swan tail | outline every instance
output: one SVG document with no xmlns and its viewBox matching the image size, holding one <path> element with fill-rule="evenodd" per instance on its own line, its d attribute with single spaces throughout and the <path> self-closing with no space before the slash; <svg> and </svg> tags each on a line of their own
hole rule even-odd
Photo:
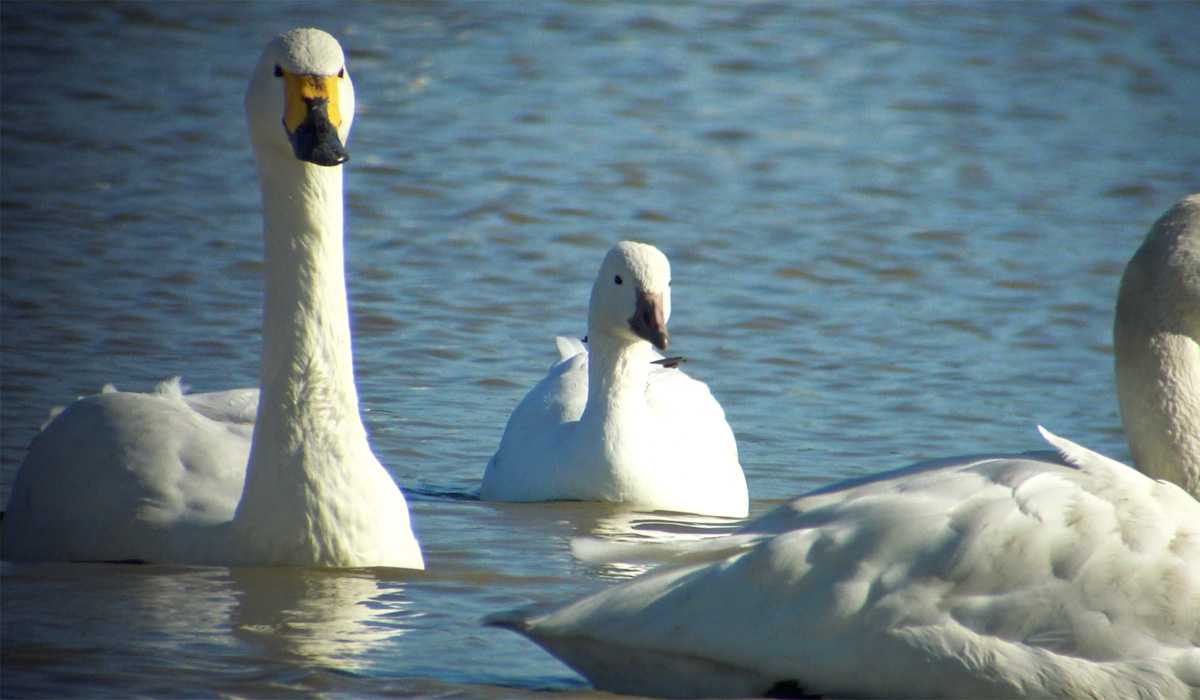
<svg viewBox="0 0 1200 700">
<path fill-rule="evenodd" d="M 559 355 L 558 363 L 587 351 L 581 339 L 573 337 L 561 336 L 556 336 L 555 339 L 556 348 Z"/>
<path fill-rule="evenodd" d="M 1083 467 L 1089 460 L 1090 456 L 1095 453 L 1071 441 L 1056 435 L 1039 424 L 1037 428 L 1042 437 L 1052 446 L 1064 461 L 1075 467 Z"/>
<path fill-rule="evenodd" d="M 183 384 L 181 376 L 176 375 L 167 378 L 157 384 L 152 392 L 167 398 L 174 398 L 182 400 L 184 395 L 190 389 Z"/>
<path fill-rule="evenodd" d="M 1062 459 L 1069 465 L 1085 471 L 1097 471 L 1104 472 L 1106 467 L 1110 470 L 1115 469 L 1120 474 L 1136 473 L 1136 471 L 1119 462 L 1055 434 L 1038 424 L 1038 429 L 1043 438 L 1051 445 Z"/>
</svg>

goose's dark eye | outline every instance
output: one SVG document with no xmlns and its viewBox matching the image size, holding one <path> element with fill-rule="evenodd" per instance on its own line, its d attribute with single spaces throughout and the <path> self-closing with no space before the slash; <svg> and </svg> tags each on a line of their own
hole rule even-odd
<svg viewBox="0 0 1200 700">
<path fill-rule="evenodd" d="M 345 76 L 345 69 L 343 66 L 338 72 L 337 77 L 340 78 L 344 78 Z"/>
<path fill-rule="evenodd" d="M 616 275 L 614 278 L 614 283 L 618 285 L 622 285 L 623 281 L 620 275 Z"/>
<path fill-rule="evenodd" d="M 274 70 L 274 76 L 277 77 L 281 77 L 283 76 L 283 72 L 280 66 L 279 65 L 275 65 Z"/>
</svg>

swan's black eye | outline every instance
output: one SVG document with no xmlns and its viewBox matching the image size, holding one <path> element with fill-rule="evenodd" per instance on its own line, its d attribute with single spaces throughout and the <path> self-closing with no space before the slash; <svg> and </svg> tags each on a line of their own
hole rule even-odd
<svg viewBox="0 0 1200 700">
<path fill-rule="evenodd" d="M 337 77 L 340 78 L 344 78 L 345 76 L 345 69 L 343 66 L 338 72 Z"/>
<path fill-rule="evenodd" d="M 281 77 L 283 76 L 283 72 L 280 66 L 279 65 L 275 65 L 274 70 L 274 76 L 277 77 Z"/>
<path fill-rule="evenodd" d="M 622 285 L 623 281 L 620 275 L 616 275 L 614 278 L 614 283 L 618 285 Z"/>
</svg>

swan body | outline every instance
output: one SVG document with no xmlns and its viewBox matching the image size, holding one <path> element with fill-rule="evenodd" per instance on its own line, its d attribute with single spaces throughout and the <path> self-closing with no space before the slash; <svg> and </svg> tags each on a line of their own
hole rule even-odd
<svg viewBox="0 0 1200 700">
<path fill-rule="evenodd" d="M 665 256 L 653 246 L 623 241 L 607 254 L 593 287 L 588 320 L 588 348 L 575 339 L 556 338 L 560 359 L 530 391 L 511 414 L 498 450 L 487 465 L 480 492 L 483 499 L 504 501 L 587 500 L 618 502 L 640 508 L 743 518 L 748 512 L 748 493 L 733 434 L 721 407 L 706 386 L 680 370 L 660 363 L 664 358 L 654 348 L 665 349 L 668 343 L 667 322 L 670 313 L 669 264 Z"/>
<path fill-rule="evenodd" d="M 1200 195 L 1182 200 L 1155 225 L 1125 273 L 1115 326 L 1118 393 L 1130 443 L 1139 460 L 1140 472 L 1043 430 L 1053 453 L 942 459 L 825 488 L 773 510 L 728 537 L 711 540 L 638 578 L 549 612 L 515 611 L 488 620 L 526 635 L 605 690 L 666 696 L 742 696 L 769 693 L 807 693 L 840 697 L 1047 698 L 1200 698 L 1200 493 L 1195 486 L 1200 335 L 1195 324 L 1200 305 Z M 1167 447 L 1138 445 L 1146 440 L 1170 440 Z M 1152 461 L 1155 455 L 1171 455 L 1167 464 Z"/>
<path fill-rule="evenodd" d="M 262 192 L 265 254 L 265 288 L 260 388 L 185 395 L 175 379 L 148 393 L 109 391 L 72 402 L 35 437 L 18 473 L 5 519 L 2 555 L 11 560 L 122 560 L 223 565 L 380 566 L 424 568 L 402 493 L 370 449 L 358 410 L 343 267 L 342 164 L 354 109 L 354 94 L 341 48 L 332 36 L 316 29 L 297 29 L 278 36 L 265 49 L 246 93 L 246 108 Z"/>
</svg>

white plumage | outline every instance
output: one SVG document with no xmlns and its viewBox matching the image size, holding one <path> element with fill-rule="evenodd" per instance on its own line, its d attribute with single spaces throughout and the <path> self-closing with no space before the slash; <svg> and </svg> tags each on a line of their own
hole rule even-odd
<svg viewBox="0 0 1200 700">
<path fill-rule="evenodd" d="M 755 520 L 733 535 L 695 545 L 674 564 L 545 614 L 514 612 L 489 620 L 527 635 L 605 690 L 668 696 L 724 696 L 803 692 L 841 697 L 1048 698 L 1200 698 L 1200 418 L 1200 195 L 1184 199 L 1158 221 L 1125 272 L 1114 330 L 1119 394 L 1128 440 L 1144 474 L 1043 430 L 1054 453 L 938 460 L 831 487 L 799 498 Z"/>
<path fill-rule="evenodd" d="M 670 267 L 665 255 L 650 245 L 621 241 L 606 256 L 592 290 L 588 321 L 588 348 L 575 339 L 556 338 L 560 359 L 512 412 L 497 452 L 487 464 L 480 493 L 484 499 L 505 501 L 584 500 L 619 502 L 641 509 L 686 512 L 742 518 L 748 513 L 748 495 L 733 433 L 720 406 L 706 386 L 677 368 L 656 364 L 668 343 L 667 322 L 670 312 Z"/>
<path fill-rule="evenodd" d="M 55 417 L 33 441 L 15 481 L 4 524 L 3 557 L 16 560 L 131 560 L 206 564 L 424 567 L 402 493 L 371 451 L 360 416 L 354 376 L 343 264 L 342 161 L 354 111 L 354 91 L 338 41 L 318 29 L 297 29 L 276 37 L 265 49 L 246 92 L 246 110 L 262 189 L 265 251 L 265 293 L 260 388 L 185 396 L 174 379 L 151 393 L 107 392 L 77 400 Z"/>
</svg>

